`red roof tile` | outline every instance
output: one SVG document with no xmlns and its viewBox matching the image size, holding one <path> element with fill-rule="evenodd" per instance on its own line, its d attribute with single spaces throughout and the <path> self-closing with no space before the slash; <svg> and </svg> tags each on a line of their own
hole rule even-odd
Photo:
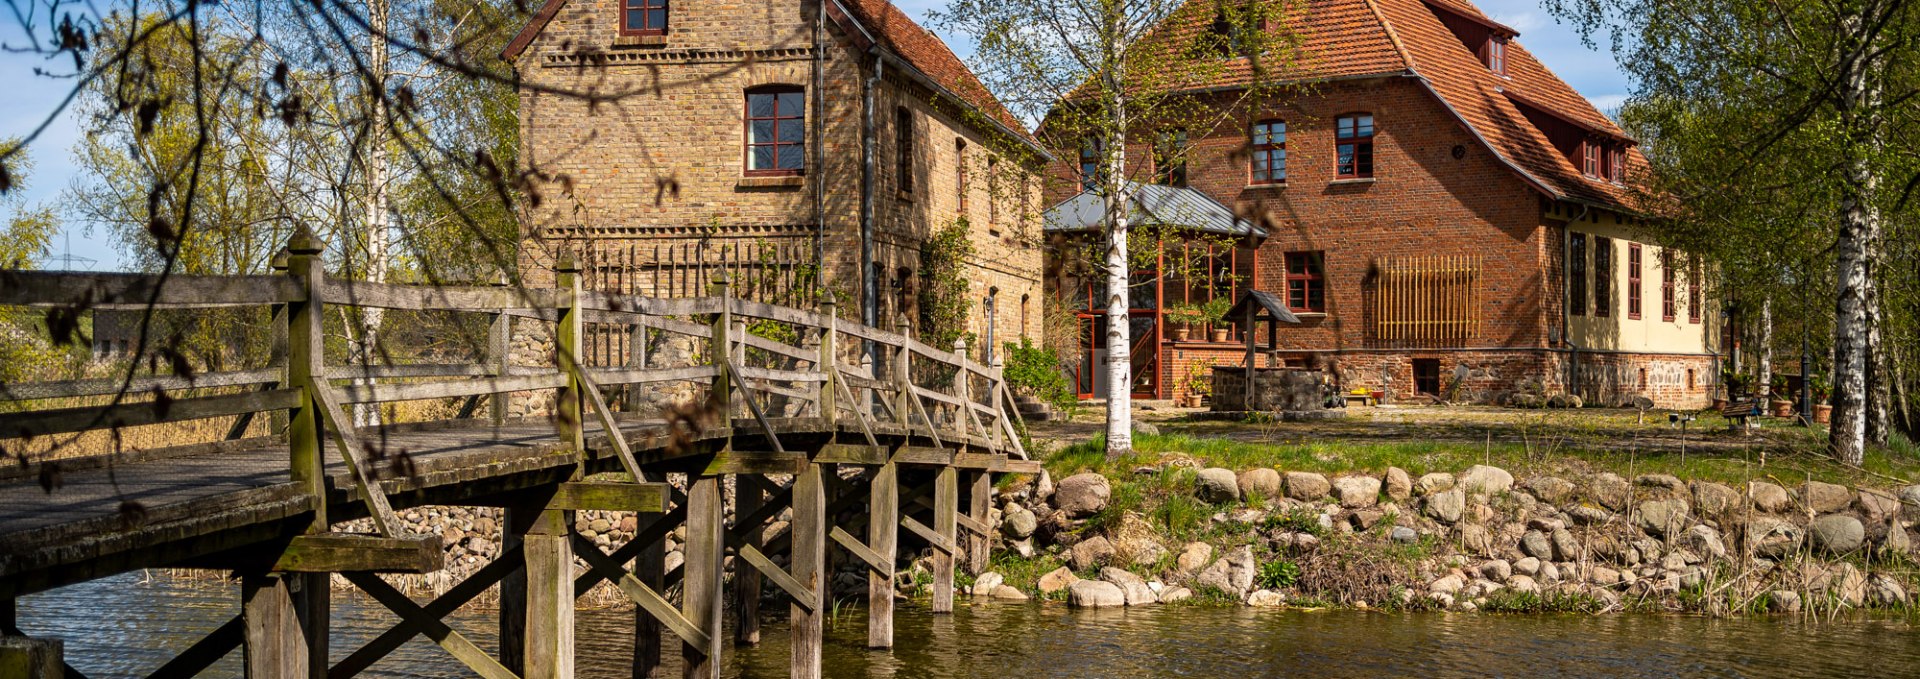
<svg viewBox="0 0 1920 679">
<path fill-rule="evenodd" d="M 845 0 L 846 5 L 857 15 L 856 19 L 885 47 L 935 83 L 963 99 L 964 103 L 1020 136 L 1022 140 L 1038 147 L 1023 124 L 985 87 L 977 77 L 948 47 L 938 36 L 920 26 L 888 0 Z"/>
</svg>

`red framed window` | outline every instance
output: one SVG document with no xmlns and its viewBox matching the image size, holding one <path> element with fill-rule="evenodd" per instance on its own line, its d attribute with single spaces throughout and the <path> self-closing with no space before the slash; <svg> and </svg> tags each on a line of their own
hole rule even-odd
<svg viewBox="0 0 1920 679">
<path fill-rule="evenodd" d="M 1594 283 L 1593 287 L 1594 315 L 1598 317 L 1609 317 L 1611 313 L 1611 287 L 1614 271 L 1612 261 L 1613 247 L 1610 239 L 1597 236 L 1593 240 L 1593 257 Z"/>
<path fill-rule="evenodd" d="M 1603 178 L 1602 159 L 1604 148 L 1598 142 L 1586 141 L 1582 145 L 1584 163 L 1582 170 L 1584 175 L 1593 178 Z"/>
<path fill-rule="evenodd" d="M 1642 272 L 1643 268 L 1642 247 L 1640 243 L 1630 243 L 1629 247 L 1628 276 L 1628 317 L 1633 320 L 1639 320 L 1642 316 L 1643 292 L 1643 285 Z"/>
<path fill-rule="evenodd" d="M 1608 150 L 1607 177 L 1611 182 L 1623 182 L 1626 159 L 1626 154 L 1624 149 L 1617 146 Z"/>
<path fill-rule="evenodd" d="M 1702 316 L 1702 293 L 1703 281 L 1701 273 L 1702 269 L 1698 256 L 1689 256 L 1688 264 L 1687 283 L 1688 292 L 1687 297 L 1689 324 L 1701 324 Z"/>
<path fill-rule="evenodd" d="M 1568 296 L 1569 314 L 1583 317 L 1587 312 L 1587 300 L 1588 274 L 1586 244 L 1586 235 L 1579 233 L 1571 233 L 1568 254 Z"/>
<path fill-rule="evenodd" d="M 802 88 L 794 86 L 769 86 L 750 90 L 746 93 L 747 123 L 746 174 L 763 176 L 803 174 L 805 167 L 805 96 Z"/>
<path fill-rule="evenodd" d="M 1670 253 L 1663 250 L 1660 261 L 1662 280 L 1662 316 L 1664 321 L 1671 322 L 1676 319 L 1676 302 L 1675 293 L 1676 277 L 1673 259 Z"/>
<path fill-rule="evenodd" d="M 1286 161 L 1287 157 L 1286 142 L 1287 130 L 1284 121 L 1268 120 L 1255 123 L 1251 129 L 1251 157 L 1250 178 L 1251 184 L 1277 184 L 1286 182 Z"/>
<path fill-rule="evenodd" d="M 1501 75 L 1507 75 L 1505 53 L 1507 41 L 1503 38 L 1495 36 L 1488 39 L 1483 48 L 1483 61 L 1491 72 Z"/>
<path fill-rule="evenodd" d="M 1364 178 L 1373 176 L 1374 168 L 1373 144 L 1375 132 L 1374 118 L 1369 114 L 1354 114 L 1337 117 L 1336 122 L 1336 137 L 1337 177 L 1342 178 Z"/>
<path fill-rule="evenodd" d="M 914 123 L 911 111 L 904 107 L 896 108 L 895 124 L 897 160 L 896 177 L 899 192 L 912 193 L 914 186 L 913 167 L 914 145 Z"/>
<path fill-rule="evenodd" d="M 1188 186 L 1187 156 L 1188 144 L 1188 134 L 1184 129 L 1158 132 L 1154 140 L 1153 158 L 1154 183 L 1167 186 Z"/>
<path fill-rule="evenodd" d="M 667 32 L 669 0 L 621 0 L 622 14 L 621 35 L 663 35 Z"/>
<path fill-rule="evenodd" d="M 967 143 L 962 139 L 956 139 L 956 175 L 955 179 L 957 210 L 961 216 L 967 216 L 969 203 L 968 204 L 969 187 L 967 153 Z"/>
<path fill-rule="evenodd" d="M 1323 269 L 1323 253 L 1318 251 L 1290 252 L 1285 254 L 1288 303 L 1290 311 L 1323 313 L 1325 309 L 1325 283 Z"/>
</svg>

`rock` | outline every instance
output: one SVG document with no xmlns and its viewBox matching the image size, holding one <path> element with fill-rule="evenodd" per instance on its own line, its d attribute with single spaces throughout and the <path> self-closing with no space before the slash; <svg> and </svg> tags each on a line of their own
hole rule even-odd
<svg viewBox="0 0 1920 679">
<path fill-rule="evenodd" d="M 1562 571 L 1555 562 L 1542 561 L 1540 565 L 1540 570 L 1535 576 L 1540 582 L 1549 584 L 1559 582 L 1562 576 Z"/>
<path fill-rule="evenodd" d="M 1316 502 L 1326 497 L 1331 490 L 1331 486 L 1323 475 L 1309 472 L 1286 472 L 1285 477 L 1285 489 L 1286 497 L 1296 500 L 1308 502 Z"/>
<path fill-rule="evenodd" d="M 1618 584 L 1622 578 L 1622 572 L 1605 566 L 1593 566 L 1587 580 L 1596 586 L 1609 587 Z"/>
<path fill-rule="evenodd" d="M 684 555 L 678 551 L 672 551 L 667 553 L 663 559 L 664 571 L 670 572 L 684 564 Z"/>
<path fill-rule="evenodd" d="M 1514 480 L 1511 474 L 1503 469 L 1485 465 L 1475 465 L 1458 476 L 1458 485 L 1469 493 L 1495 495 L 1506 492 L 1512 488 Z"/>
<path fill-rule="evenodd" d="M 987 572 L 976 577 L 971 591 L 974 596 L 990 595 L 996 589 L 1004 583 L 1004 577 L 994 572 Z"/>
<path fill-rule="evenodd" d="M 1062 480 L 1054 493 L 1055 507 L 1067 513 L 1070 518 L 1081 518 L 1097 513 L 1105 508 L 1111 495 L 1111 487 L 1108 480 L 1101 474 L 1088 472 L 1074 475 Z"/>
<path fill-rule="evenodd" d="M 1100 576 L 1101 580 L 1112 583 L 1120 587 L 1123 593 L 1124 603 L 1128 606 L 1147 605 L 1158 603 L 1157 596 L 1150 586 L 1141 578 L 1133 573 L 1121 569 L 1108 567 L 1101 569 Z"/>
<path fill-rule="evenodd" d="M 1404 544 L 1410 544 L 1418 541 L 1419 535 L 1414 529 L 1403 526 L 1397 526 L 1392 529 L 1389 537 L 1392 542 Z"/>
<path fill-rule="evenodd" d="M 1834 554 L 1849 553 L 1860 549 L 1864 542 L 1865 536 L 1864 527 L 1860 520 L 1850 515 L 1838 514 L 1829 514 L 1815 519 L 1808 524 L 1806 531 L 1812 548 Z"/>
<path fill-rule="evenodd" d="M 1052 594 L 1066 589 L 1080 580 L 1068 567 L 1061 567 L 1042 576 L 1037 583 L 1038 590 L 1044 594 Z"/>
<path fill-rule="evenodd" d="M 1465 508 L 1465 495 L 1461 489 L 1457 488 L 1433 494 L 1427 497 L 1424 512 L 1430 517 L 1444 524 L 1452 525 L 1459 522 L 1463 515 Z"/>
<path fill-rule="evenodd" d="M 1034 547 L 1032 539 L 1023 539 L 1008 542 L 1009 547 L 1016 554 L 1022 558 L 1033 558 L 1037 552 Z"/>
<path fill-rule="evenodd" d="M 1144 435 L 1151 436 L 1161 436 L 1161 430 L 1154 424 L 1136 419 L 1132 423 L 1132 428 L 1134 432 Z"/>
<path fill-rule="evenodd" d="M 1609 510 L 1616 512 L 1626 510 L 1631 494 L 1631 487 L 1625 479 L 1614 473 L 1600 473 L 1587 479 L 1585 494 L 1586 498 Z"/>
<path fill-rule="evenodd" d="M 1201 501 L 1213 504 L 1229 503 L 1239 499 L 1238 479 L 1232 471 L 1222 468 L 1204 468 L 1197 473 L 1195 483 L 1195 494 Z"/>
<path fill-rule="evenodd" d="M 1523 486 L 1540 501 L 1556 505 L 1560 504 L 1570 497 L 1575 490 L 1574 484 L 1558 477 L 1546 476 L 1530 479 Z"/>
<path fill-rule="evenodd" d="M 1247 605 L 1254 607 L 1278 607 L 1284 604 L 1285 598 L 1279 591 L 1262 589 L 1254 592 L 1247 597 Z"/>
<path fill-rule="evenodd" d="M 1463 576 L 1456 574 L 1451 574 L 1442 577 L 1430 583 L 1429 588 L 1430 592 L 1434 593 L 1455 594 L 1465 587 L 1466 583 Z"/>
<path fill-rule="evenodd" d="M 1397 467 L 1389 467 L 1383 478 L 1383 490 L 1391 501 L 1403 502 L 1412 496 L 1412 479 L 1406 471 Z"/>
<path fill-rule="evenodd" d="M 1075 544 L 1069 551 L 1069 562 L 1076 571 L 1085 571 L 1106 564 L 1110 558 L 1114 556 L 1116 550 L 1108 539 L 1103 536 L 1095 536 Z"/>
<path fill-rule="evenodd" d="M 1832 575 L 1833 589 L 1838 590 L 1841 600 L 1852 606 L 1858 606 L 1863 603 L 1867 594 L 1867 579 L 1863 573 L 1851 563 L 1842 562 L 1828 570 Z"/>
<path fill-rule="evenodd" d="M 1515 561 L 1512 566 L 1512 570 L 1517 574 L 1531 576 L 1538 574 L 1543 563 L 1542 559 L 1529 556 Z"/>
<path fill-rule="evenodd" d="M 1250 500 L 1257 497 L 1269 500 L 1277 500 L 1285 496 L 1282 491 L 1282 478 L 1276 470 L 1269 468 L 1254 468 L 1241 473 L 1238 478 L 1239 489 L 1242 497 Z"/>
<path fill-rule="evenodd" d="M 1782 589 L 1769 592 L 1767 604 L 1769 611 L 1790 613 L 1800 611 L 1802 603 L 1800 596 L 1796 591 Z"/>
<path fill-rule="evenodd" d="M 1159 602 L 1165 604 L 1188 600 L 1192 597 L 1192 591 L 1185 587 L 1172 587 L 1159 594 Z"/>
<path fill-rule="evenodd" d="M 1521 537 L 1520 548 L 1523 553 L 1530 557 L 1541 559 L 1553 559 L 1553 545 L 1549 535 L 1538 530 L 1529 530 Z"/>
<path fill-rule="evenodd" d="M 1017 588 L 1003 584 L 994 588 L 991 593 L 991 597 L 996 600 L 1019 601 L 1025 601 L 1029 599 L 1028 595 Z"/>
<path fill-rule="evenodd" d="M 1704 525 L 1697 525 L 1690 528 L 1681 538 L 1680 543 L 1690 549 L 1697 554 L 1714 558 L 1725 558 L 1727 553 L 1725 545 L 1718 532 L 1714 528 Z"/>
<path fill-rule="evenodd" d="M 1494 553 L 1494 543 L 1492 534 L 1486 526 L 1479 524 L 1467 524 L 1461 530 L 1461 541 L 1466 551 L 1475 554 L 1486 555 Z"/>
<path fill-rule="evenodd" d="M 1771 516 L 1755 516 L 1746 523 L 1744 531 L 1746 541 L 1754 554 L 1763 558 L 1776 559 L 1790 555 L 1799 549 L 1803 536 L 1803 531 L 1792 523 Z"/>
<path fill-rule="evenodd" d="M 1893 607 L 1903 605 L 1907 599 L 1907 595 L 1899 581 L 1891 576 L 1881 573 L 1871 577 L 1868 584 L 1868 599 L 1875 605 L 1886 607 Z"/>
<path fill-rule="evenodd" d="M 1370 529 L 1384 518 L 1386 514 L 1383 510 L 1376 508 L 1356 509 L 1347 516 L 1350 524 L 1356 532 L 1363 532 Z"/>
<path fill-rule="evenodd" d="M 1541 408 L 1547 405 L 1548 401 L 1545 397 L 1539 395 L 1519 392 L 1515 392 L 1509 396 L 1507 402 L 1510 407 L 1525 409 L 1536 409 Z"/>
<path fill-rule="evenodd" d="M 1507 560 L 1495 559 L 1482 564 L 1479 570 L 1481 577 L 1497 583 L 1505 583 L 1512 574 L 1512 566 Z"/>
<path fill-rule="evenodd" d="M 1651 535 L 1658 537 L 1676 536 L 1688 522 L 1690 509 L 1687 501 L 1679 499 L 1653 500 L 1640 503 L 1634 524 Z"/>
<path fill-rule="evenodd" d="M 1125 593 L 1119 586 L 1109 582 L 1097 580 L 1079 580 L 1068 587 L 1068 602 L 1071 607 L 1084 608 L 1119 607 L 1126 605 Z"/>
<path fill-rule="evenodd" d="M 1854 505 L 1860 512 L 1865 522 L 1882 523 L 1897 515 L 1900 509 L 1900 499 L 1893 495 L 1878 490 L 1862 489 L 1855 501 Z"/>
<path fill-rule="evenodd" d="M 1756 481 L 1749 483 L 1748 497 L 1752 500 L 1756 508 L 1763 512 L 1774 513 L 1783 513 L 1792 509 L 1792 499 L 1785 489 L 1778 485 L 1768 482 Z"/>
<path fill-rule="evenodd" d="M 1241 546 L 1199 572 L 1194 579 L 1195 583 L 1225 592 L 1237 598 L 1244 597 L 1251 587 L 1255 572 L 1255 562 L 1249 546 Z"/>
<path fill-rule="evenodd" d="M 1920 514 L 1920 485 L 1911 485 L 1899 489 L 1896 494 L 1901 500 L 1906 514 L 1910 515 Z"/>
<path fill-rule="evenodd" d="M 1612 520 L 1613 514 L 1607 510 L 1597 507 L 1585 505 L 1580 505 L 1569 510 L 1568 515 L 1576 524 L 1584 526 L 1601 525 Z"/>
<path fill-rule="evenodd" d="M 1687 486 L 1675 476 L 1664 474 L 1642 474 L 1634 479 L 1635 484 L 1644 487 L 1655 489 L 1662 489 L 1677 493 L 1687 493 Z"/>
<path fill-rule="evenodd" d="M 1007 538 L 1015 540 L 1022 540 L 1032 536 L 1038 526 L 1038 519 L 1032 512 L 1017 504 L 1011 504 L 1003 516 L 1001 523 L 1001 531 Z"/>
<path fill-rule="evenodd" d="M 1702 517 L 1713 518 L 1722 518 L 1730 515 L 1741 506 L 1741 498 L 1738 492 L 1730 487 L 1721 484 L 1709 482 L 1696 482 L 1693 487 L 1694 507 Z"/>
<path fill-rule="evenodd" d="M 1531 593 L 1537 593 L 1541 590 L 1538 584 L 1531 576 L 1520 574 L 1515 574 L 1510 578 L 1506 584 L 1510 588 L 1518 592 Z"/>
<path fill-rule="evenodd" d="M 1883 550 L 1892 555 L 1903 555 L 1908 553 L 1912 550 L 1911 539 L 1898 518 L 1890 521 L 1886 538 L 1882 543 Z"/>
<path fill-rule="evenodd" d="M 1846 486 L 1809 480 L 1803 488 L 1803 499 L 1805 506 L 1815 514 L 1827 514 L 1845 510 L 1852 502 L 1852 493 Z"/>
<path fill-rule="evenodd" d="M 1377 503 L 1381 484 L 1379 479 L 1368 476 L 1347 476 L 1333 479 L 1331 483 L 1334 496 L 1342 507 L 1349 508 L 1371 507 Z"/>
<path fill-rule="evenodd" d="M 1452 489 L 1455 485 L 1455 480 L 1453 475 L 1449 473 L 1431 473 L 1421 476 L 1415 483 L 1415 492 L 1422 497 Z"/>
<path fill-rule="evenodd" d="M 1177 572 L 1184 574 L 1191 574 L 1206 566 L 1213 558 L 1213 548 L 1209 544 L 1202 542 L 1193 542 L 1186 545 L 1181 553 L 1176 559 Z"/>
<path fill-rule="evenodd" d="M 1153 538 L 1141 536 L 1141 537 L 1124 538 L 1114 545 L 1116 557 L 1130 564 L 1138 566 L 1151 566 L 1159 562 L 1168 551 Z"/>
<path fill-rule="evenodd" d="M 611 530 L 613 526 L 612 522 L 604 518 L 591 520 L 589 527 L 590 530 L 597 534 L 601 533 L 605 533 Z"/>
<path fill-rule="evenodd" d="M 1049 502 L 1057 489 L 1056 485 L 1047 471 L 1043 468 L 1035 482 L 1033 496 L 1036 501 L 1043 502 Z"/>
<path fill-rule="evenodd" d="M 1559 561 L 1575 561 L 1581 558 L 1581 547 L 1579 542 L 1567 529 L 1559 528 L 1553 530 L 1550 536 L 1553 546 L 1554 558 Z"/>
</svg>

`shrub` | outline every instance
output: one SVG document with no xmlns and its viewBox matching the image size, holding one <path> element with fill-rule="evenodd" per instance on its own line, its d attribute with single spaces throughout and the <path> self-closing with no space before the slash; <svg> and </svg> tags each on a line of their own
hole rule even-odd
<svg viewBox="0 0 1920 679">
<path fill-rule="evenodd" d="M 1299 580 L 1300 570 L 1297 564 L 1282 559 L 1261 564 L 1255 578 L 1256 585 L 1265 589 L 1284 589 L 1292 586 Z"/>
<path fill-rule="evenodd" d="M 1034 345 L 1030 338 L 1022 337 L 1019 343 L 1008 342 L 1004 344 L 1006 360 L 1004 375 L 1010 386 L 1023 393 L 1036 397 L 1059 409 L 1066 410 L 1075 405 L 1076 398 L 1055 353 Z"/>
</svg>

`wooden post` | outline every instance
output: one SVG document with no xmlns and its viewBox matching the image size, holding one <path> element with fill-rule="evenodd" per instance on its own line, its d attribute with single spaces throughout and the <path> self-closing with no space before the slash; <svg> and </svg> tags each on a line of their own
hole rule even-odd
<svg viewBox="0 0 1920 679">
<path fill-rule="evenodd" d="M 487 358 L 491 372 L 494 377 L 505 377 L 510 366 L 512 317 L 503 311 L 495 314 L 490 324 L 487 348 Z M 491 421 L 495 427 L 501 426 L 510 413 L 511 393 L 498 393 L 489 396 L 490 415 Z M 506 276 L 502 275 L 496 278 L 495 287 L 504 287 L 507 283 Z"/>
<path fill-rule="evenodd" d="M 570 254 L 563 253 L 555 268 L 558 286 L 564 298 L 564 306 L 560 307 L 555 332 L 555 366 L 565 374 L 565 386 L 556 396 L 555 413 L 560 441 L 584 459 L 585 452 L 582 398 L 584 386 L 568 367 L 580 365 L 580 340 L 583 334 L 583 317 L 579 308 L 581 286 L 578 267 Z"/>
<path fill-rule="evenodd" d="M 573 557 L 570 544 L 571 518 L 568 511 L 535 509 L 529 507 L 526 513 L 534 514 L 522 539 L 526 578 L 523 675 L 526 679 L 572 679 L 574 672 L 573 614 L 574 598 L 572 565 Z"/>
<path fill-rule="evenodd" d="M 498 634 L 498 654 L 501 665 L 521 676 L 525 676 L 526 624 L 529 616 L 527 607 L 528 575 L 523 559 L 523 565 L 504 576 L 499 585 Z M 502 538 L 501 553 L 508 553 L 517 548 L 524 550 L 524 535 L 542 511 L 541 507 L 525 502 L 519 502 L 503 509 L 500 530 Z"/>
<path fill-rule="evenodd" d="M 992 427 L 992 438 L 1001 443 L 1000 454 L 1005 454 L 1007 449 L 1013 447 L 1013 442 L 1002 438 L 1007 427 L 1001 426 L 999 420 L 1007 418 L 1006 404 L 1002 395 L 1005 391 L 1004 380 L 1004 359 L 1003 352 L 995 352 L 990 361 L 991 374 L 989 378 L 989 404 L 993 411 L 996 421 Z"/>
<path fill-rule="evenodd" d="M 294 576 L 268 573 L 254 573 L 242 575 L 242 612 L 244 627 L 244 658 L 245 676 L 251 679 L 274 679 L 303 676 L 310 671 L 305 635 L 301 627 L 291 584 Z"/>
<path fill-rule="evenodd" d="M 824 374 L 826 381 L 820 383 L 817 403 L 827 432 L 834 433 L 837 416 L 837 399 L 840 379 L 837 368 L 837 301 L 829 291 L 820 302 L 821 311 L 827 322 L 821 329 L 821 339 L 816 369 Z"/>
<path fill-rule="evenodd" d="M 1244 319 L 1246 355 L 1244 365 L 1244 373 L 1243 409 L 1249 412 L 1256 410 L 1254 402 L 1256 371 L 1257 366 L 1256 357 L 1254 323 L 1256 304 L 1249 298 Z"/>
<path fill-rule="evenodd" d="M 935 484 L 934 530 L 951 544 L 955 542 L 957 526 L 958 485 L 957 469 L 950 465 L 939 467 L 936 473 Z M 954 573 L 955 555 L 936 548 L 933 553 L 933 592 L 932 613 L 952 613 L 953 604 Z"/>
<path fill-rule="evenodd" d="M 752 646 L 760 643 L 760 628 L 759 605 L 764 577 L 756 567 L 736 567 L 733 592 L 735 601 L 736 619 L 734 641 L 736 646 Z M 735 477 L 735 517 L 746 517 L 758 511 L 764 503 L 759 477 L 751 474 L 739 474 Z M 759 549 L 764 546 L 764 528 L 755 527 L 744 532 L 741 538 L 741 545 Z"/>
<path fill-rule="evenodd" d="M 913 392 L 913 386 L 910 373 L 911 365 L 911 351 L 909 339 L 910 325 L 903 317 L 896 325 L 898 333 L 903 339 L 895 358 L 895 373 L 893 377 L 898 390 L 897 405 L 897 414 L 903 428 L 911 431 L 912 407 L 913 399 L 918 398 Z"/>
<path fill-rule="evenodd" d="M 319 296 L 326 276 L 319 258 L 323 249 L 304 228 L 290 239 L 284 268 L 306 292 L 304 301 L 290 302 L 275 315 L 286 323 L 275 328 L 285 341 L 286 386 L 298 390 L 299 407 L 286 417 L 291 481 L 312 496 L 313 515 L 304 532 L 311 535 L 331 530 L 325 491 L 323 425 L 315 390 L 324 386 L 323 303 Z M 330 575 L 325 573 L 290 575 L 267 584 L 270 589 L 286 590 L 294 606 L 289 612 L 305 645 L 302 672 L 314 677 L 326 675 L 330 632 Z M 251 623 L 249 627 L 249 646 L 253 643 Z M 291 591 L 298 580 L 298 593 Z"/>
<path fill-rule="evenodd" d="M 691 679 L 717 679 L 720 675 L 720 641 L 722 637 L 722 590 L 724 523 L 720 477 L 689 474 L 688 485 L 687 539 L 684 547 L 686 558 L 683 567 L 683 615 L 693 626 L 706 634 L 709 641 L 705 649 L 682 641 L 682 655 L 686 678 Z"/>
<path fill-rule="evenodd" d="M 272 331 L 269 359 L 269 365 L 281 365 L 281 387 L 291 387 L 292 383 L 289 373 L 290 365 L 288 361 L 289 321 L 288 304 L 273 304 L 270 309 L 270 324 Z M 289 420 L 289 412 L 281 410 L 275 410 L 268 414 L 269 428 L 269 435 L 278 435 L 286 430 Z M 283 248 L 272 257 L 271 267 L 275 275 L 287 275 L 289 269 L 290 251 Z"/>
<path fill-rule="evenodd" d="M 664 673 L 661 666 L 663 624 L 641 607 L 635 606 L 635 631 L 632 673 L 633 679 L 663 679 Z M 652 539 L 640 552 L 633 562 L 634 576 L 644 585 L 656 592 L 665 592 L 664 573 L 664 537 Z M 659 515 L 642 515 L 638 517 L 639 528 L 644 529 L 652 522 L 662 520 Z M 635 481 L 665 481 L 664 478 L 642 478 Z M 636 535 L 645 531 L 639 530 Z"/>
<path fill-rule="evenodd" d="M 713 285 L 713 295 L 721 300 L 721 310 L 713 322 L 708 359 L 718 369 L 719 375 L 715 378 L 710 394 L 710 401 L 720 414 L 720 426 L 731 427 L 732 419 L 731 376 L 725 359 L 731 355 L 731 344 L 732 318 L 730 300 L 730 284 L 724 275 L 718 275 Z"/>
<path fill-rule="evenodd" d="M 67 676 L 63 661 L 63 644 L 60 640 L 16 637 L 0 637 L 0 677 L 11 679 L 63 679 Z"/>
<path fill-rule="evenodd" d="M 821 663 L 824 608 L 831 596 L 826 581 L 825 557 L 826 521 L 822 465 L 809 462 L 794 479 L 792 492 L 791 551 L 791 573 L 795 580 L 812 590 L 815 604 L 809 608 L 792 603 L 790 610 L 791 651 L 790 676 L 796 679 L 818 679 L 821 675 Z"/>
<path fill-rule="evenodd" d="M 969 472 L 971 479 L 969 494 L 969 515 L 977 524 L 985 525 L 988 520 L 989 503 L 993 486 L 990 472 L 983 470 Z M 969 531 L 970 538 L 966 541 L 967 547 L 967 568 L 969 573 L 976 576 L 984 572 L 987 566 L 990 546 L 990 541 L 987 535 Z"/>
<path fill-rule="evenodd" d="M 965 366 L 968 348 L 965 338 L 955 338 L 952 348 L 958 360 L 955 365 L 956 370 L 954 378 L 953 395 L 960 401 L 955 418 L 955 425 L 963 441 L 972 433 L 969 424 L 971 413 L 971 373 Z"/>
<path fill-rule="evenodd" d="M 872 549 L 890 565 L 895 561 L 897 549 L 898 513 L 898 469 L 896 463 L 889 461 L 876 468 L 869 492 L 869 514 L 867 542 Z M 868 647 L 876 649 L 887 649 L 893 646 L 894 585 L 891 570 L 884 572 L 869 568 Z"/>
<path fill-rule="evenodd" d="M 646 369 L 649 359 L 648 349 L 649 337 L 649 330 L 646 316 L 636 318 L 629 332 L 629 345 L 628 366 L 634 369 Z M 636 405 L 642 402 L 646 385 L 630 384 L 625 389 L 626 410 L 632 411 Z"/>
</svg>

